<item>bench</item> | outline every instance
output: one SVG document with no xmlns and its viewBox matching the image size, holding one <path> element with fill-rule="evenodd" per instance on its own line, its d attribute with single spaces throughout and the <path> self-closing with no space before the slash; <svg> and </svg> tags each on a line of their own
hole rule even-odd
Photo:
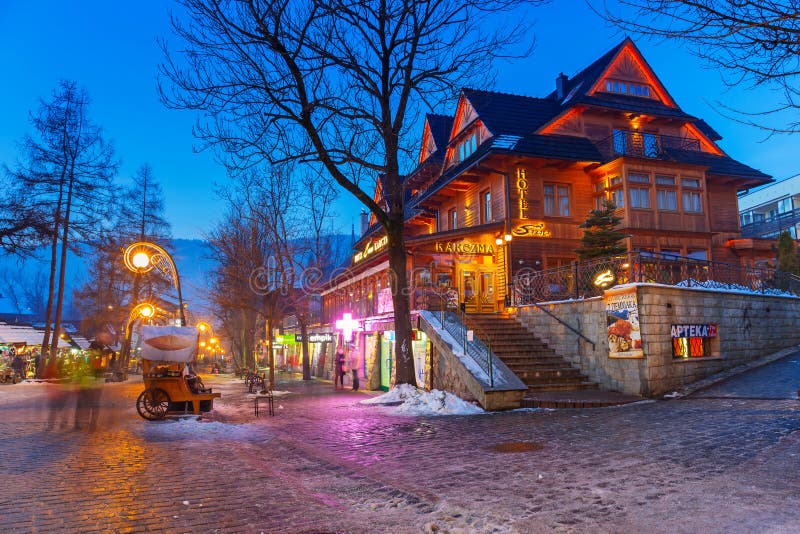
<svg viewBox="0 0 800 534">
<path fill-rule="evenodd" d="M 270 416 L 274 416 L 274 396 L 272 391 L 258 392 L 254 398 L 254 408 L 255 416 L 258 417 L 259 415 L 259 402 L 263 400 L 267 401 L 268 407 L 268 412 Z"/>
</svg>

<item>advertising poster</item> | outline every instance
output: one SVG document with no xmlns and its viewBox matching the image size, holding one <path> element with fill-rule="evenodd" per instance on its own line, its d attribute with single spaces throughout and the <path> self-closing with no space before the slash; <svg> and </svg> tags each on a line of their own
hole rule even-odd
<svg viewBox="0 0 800 534">
<path fill-rule="evenodd" d="M 604 299 L 607 321 L 607 331 L 609 346 L 609 358 L 644 358 L 639 321 L 637 295 L 637 291 L 635 286 L 605 291 Z"/>
<path fill-rule="evenodd" d="M 156 326 L 144 325 L 141 330 L 142 342 L 142 359 L 170 362 L 187 362 L 192 359 L 197 345 L 198 338 L 197 329 L 193 326 L 182 327 L 172 326 Z"/>
</svg>

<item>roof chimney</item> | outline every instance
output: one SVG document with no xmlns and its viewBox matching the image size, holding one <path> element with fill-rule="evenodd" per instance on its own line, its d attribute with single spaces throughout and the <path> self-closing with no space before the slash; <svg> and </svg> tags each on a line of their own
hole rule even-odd
<svg viewBox="0 0 800 534">
<path fill-rule="evenodd" d="M 566 84 L 568 80 L 568 78 L 562 71 L 556 79 L 556 94 L 558 99 L 561 100 L 564 96 Z"/>
<path fill-rule="evenodd" d="M 363 236 L 367 231 L 369 227 L 369 213 L 364 210 L 360 211 L 360 222 L 361 236 Z"/>
</svg>

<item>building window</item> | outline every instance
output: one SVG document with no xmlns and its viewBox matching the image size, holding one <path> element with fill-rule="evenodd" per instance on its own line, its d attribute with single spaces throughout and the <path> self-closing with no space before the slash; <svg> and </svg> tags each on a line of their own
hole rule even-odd
<svg viewBox="0 0 800 534">
<path fill-rule="evenodd" d="M 570 210 L 569 187 L 565 185 L 555 184 L 544 184 L 544 216 L 559 216 L 566 217 L 570 215 Z"/>
<path fill-rule="evenodd" d="M 629 194 L 630 192 L 631 205 L 630 203 L 631 208 L 644 209 L 648 209 L 651 207 L 650 198 L 650 188 L 641 188 L 635 187 L 630 189 Z"/>
<path fill-rule="evenodd" d="M 457 146 L 458 161 L 463 161 L 469 157 L 477 148 L 477 133 L 473 132 L 461 141 Z"/>
<path fill-rule="evenodd" d="M 682 191 L 682 203 L 683 211 L 687 213 L 702 213 L 702 200 L 700 192 L 690 191 Z"/>
<path fill-rule="evenodd" d="M 690 188 L 699 189 L 701 185 L 700 183 L 700 179 L 692 178 L 681 178 L 681 184 L 683 188 Z"/>
<path fill-rule="evenodd" d="M 434 224 L 435 232 L 439 232 L 442 231 L 440 218 L 440 214 L 439 210 L 436 210 L 434 214 L 435 220 L 434 219 Z"/>
<path fill-rule="evenodd" d="M 490 190 L 486 190 L 480 194 L 481 202 L 481 223 L 484 224 L 488 223 L 492 221 L 492 211 L 491 194 Z"/>
<path fill-rule="evenodd" d="M 628 176 L 629 182 L 635 183 L 648 184 L 650 183 L 650 178 L 648 174 L 636 173 L 629 173 Z"/>
<path fill-rule="evenodd" d="M 677 211 L 677 202 L 676 191 L 663 189 L 657 189 L 657 206 L 659 210 L 666 211 Z"/>
<path fill-rule="evenodd" d="M 689 250 L 687 253 L 687 257 L 691 259 L 698 260 L 707 261 L 708 257 L 707 256 L 707 250 Z"/>
<path fill-rule="evenodd" d="M 455 209 L 451 209 L 448 214 L 449 226 L 449 230 L 453 230 L 457 229 L 457 210 Z"/>
<path fill-rule="evenodd" d="M 778 203 L 778 213 L 781 214 L 791 212 L 793 209 L 792 202 L 792 198 L 781 199 Z"/>
<path fill-rule="evenodd" d="M 664 175 L 656 175 L 655 177 L 656 185 L 669 186 L 675 186 L 676 182 L 674 176 Z"/>
<path fill-rule="evenodd" d="M 623 189 L 617 189 L 612 191 L 611 195 L 613 203 L 615 204 L 617 208 L 625 208 L 625 198 Z"/>
<path fill-rule="evenodd" d="M 648 85 L 643 84 L 629 83 L 623 82 L 616 80 L 606 79 L 605 86 L 606 92 L 640 97 L 647 98 L 651 98 L 651 91 Z"/>
<path fill-rule="evenodd" d="M 705 357 L 710 356 L 709 338 L 697 337 L 679 337 L 673 339 L 673 357 L 676 359 L 683 359 Z"/>
</svg>

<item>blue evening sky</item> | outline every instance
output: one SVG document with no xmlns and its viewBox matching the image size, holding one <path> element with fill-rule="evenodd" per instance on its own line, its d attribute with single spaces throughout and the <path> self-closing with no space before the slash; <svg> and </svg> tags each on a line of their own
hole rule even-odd
<svg viewBox="0 0 800 534">
<path fill-rule="evenodd" d="M 167 214 L 175 237 L 200 238 L 218 216 L 220 204 L 214 193 L 214 184 L 226 181 L 224 169 L 214 161 L 213 153 L 194 153 L 191 129 L 195 117 L 189 112 L 166 110 L 159 102 L 156 89 L 156 68 L 162 57 L 156 42 L 158 36 L 176 41 L 170 34 L 169 13 L 173 3 L 163 0 L 145 0 L 138 2 L 119 2 L 104 0 L 39 0 L 0 0 L 0 60 L 6 73 L 4 83 L 0 84 L 0 161 L 12 165 L 16 159 L 16 141 L 29 130 L 28 112 L 36 107 L 39 97 L 47 98 L 60 79 L 71 78 L 86 87 L 92 99 L 91 117 L 105 129 L 122 160 L 121 179 L 132 176 L 138 167 L 148 162 L 165 188 Z M 778 103 L 778 94 L 766 89 L 727 88 L 718 74 L 672 42 L 637 41 L 637 45 L 680 106 L 688 113 L 704 118 L 724 137 L 720 145 L 729 155 L 780 180 L 800 173 L 796 160 L 797 139 L 787 136 L 767 137 L 763 131 L 736 123 L 715 111 L 716 100 L 732 107 L 755 111 Z M 531 12 L 535 20 L 536 49 L 530 59 L 499 63 L 496 90 L 541 97 L 552 91 L 558 72 L 574 75 L 625 37 L 599 19 L 582 0 L 557 0 L 551 5 Z M 342 191 L 337 207 L 340 228 L 349 234 L 351 223 L 357 223 L 359 205 Z M 436 110 L 448 114 L 454 110 Z"/>
</svg>

